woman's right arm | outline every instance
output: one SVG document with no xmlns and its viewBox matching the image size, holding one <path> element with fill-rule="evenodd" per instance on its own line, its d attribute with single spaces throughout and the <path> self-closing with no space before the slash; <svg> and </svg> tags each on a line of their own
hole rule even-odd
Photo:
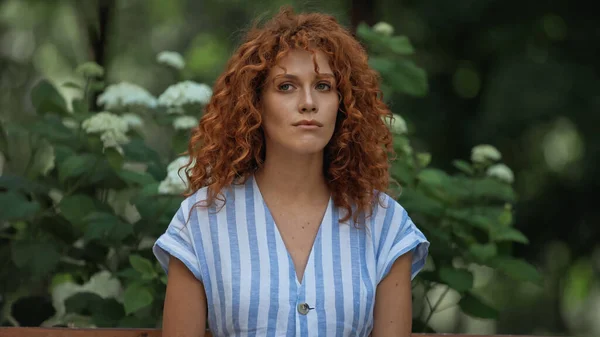
<svg viewBox="0 0 600 337">
<path fill-rule="evenodd" d="M 205 337 L 206 325 L 207 310 L 205 290 L 203 285 L 180 260 L 172 256 L 169 260 L 168 279 L 164 306 L 162 336 L 165 337 Z"/>
</svg>

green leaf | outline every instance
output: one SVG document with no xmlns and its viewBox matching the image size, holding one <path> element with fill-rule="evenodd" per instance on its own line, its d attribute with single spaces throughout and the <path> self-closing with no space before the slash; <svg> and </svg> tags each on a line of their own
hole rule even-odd
<svg viewBox="0 0 600 337">
<path fill-rule="evenodd" d="M 125 313 L 128 315 L 137 311 L 150 305 L 154 299 L 153 294 L 146 288 L 138 284 L 135 284 L 128 286 L 124 293 L 124 301 Z"/>
<path fill-rule="evenodd" d="M 437 218 L 442 216 L 444 212 L 444 205 L 439 201 L 431 198 L 420 191 L 412 189 L 406 188 L 403 190 L 399 200 L 403 206 L 410 214 L 415 213 L 420 213 L 420 214 Z"/>
<path fill-rule="evenodd" d="M 132 280 L 136 280 L 140 278 L 140 273 L 135 270 L 136 269 L 130 268 L 126 268 L 121 270 L 116 273 L 117 276 L 122 278 Z"/>
<path fill-rule="evenodd" d="M 480 262 L 484 263 L 495 257 L 498 253 L 496 244 L 492 243 L 488 243 L 484 244 L 472 244 L 469 248 L 470 253 Z"/>
<path fill-rule="evenodd" d="M 149 147 L 144 143 L 143 139 L 137 138 L 132 138 L 129 143 L 123 145 L 122 147 L 124 151 L 125 156 L 130 160 L 140 162 L 146 162 L 150 161 L 160 163 L 160 157 L 157 152 Z"/>
<path fill-rule="evenodd" d="M 444 185 L 448 180 L 448 175 L 444 171 L 437 169 L 432 168 L 428 168 L 423 170 L 419 173 L 418 178 L 421 182 L 428 185 L 437 186 Z"/>
<path fill-rule="evenodd" d="M 117 217 L 108 213 L 96 212 L 87 216 L 84 220 L 87 224 L 87 227 L 84 236 L 85 241 L 100 240 L 107 240 L 112 243 L 121 241 L 131 234 L 133 234 L 133 226 L 128 223 L 120 221 Z"/>
<path fill-rule="evenodd" d="M 516 196 L 513 188 L 509 185 L 495 179 L 489 178 L 485 178 L 478 180 L 474 180 L 472 184 L 472 198 L 476 200 L 484 198 L 491 199 L 499 200 L 508 202 L 512 202 L 516 201 Z"/>
<path fill-rule="evenodd" d="M 59 117 L 47 115 L 42 118 L 38 118 L 24 127 L 30 131 L 53 142 L 58 142 L 73 146 L 79 146 L 73 142 L 75 138 L 74 131 L 68 128 L 64 125 Z"/>
<path fill-rule="evenodd" d="M 172 139 L 172 150 L 176 153 L 182 153 L 186 151 L 187 150 L 190 136 L 190 134 L 189 130 L 184 130 L 186 131 L 180 131 L 176 132 L 176 133 Z"/>
<path fill-rule="evenodd" d="M 595 287 L 595 271 L 594 262 L 588 257 L 579 259 L 569 266 L 565 276 L 564 277 L 564 283 L 561 297 L 566 310 L 574 310 L 590 297 L 591 293 Z"/>
<path fill-rule="evenodd" d="M 124 160 L 123 155 L 120 154 L 115 148 L 111 147 L 104 149 L 104 153 L 108 162 L 113 169 L 116 170 L 121 170 L 122 166 L 123 166 Z"/>
<path fill-rule="evenodd" d="M 169 278 L 165 275 L 162 275 L 160 278 L 161 282 L 166 285 L 167 285 L 168 279 Z"/>
<path fill-rule="evenodd" d="M 525 235 L 521 232 L 511 227 L 495 226 L 492 231 L 491 239 L 497 242 L 502 241 L 506 241 L 517 242 L 528 245 L 529 241 Z"/>
<path fill-rule="evenodd" d="M 491 319 L 496 319 L 498 315 L 498 311 L 489 305 L 483 302 L 472 294 L 468 293 L 463 296 L 459 302 L 459 306 L 464 313 L 470 316 L 478 318 Z"/>
<path fill-rule="evenodd" d="M 452 288 L 459 292 L 464 292 L 471 289 L 473 286 L 473 274 L 469 271 L 465 269 L 456 269 L 452 267 L 441 267 L 439 271 L 439 275 L 441 280 L 446 284 Z"/>
<path fill-rule="evenodd" d="M 140 192 L 139 196 L 142 197 L 149 197 L 159 195 L 158 190 L 160 183 L 156 182 L 151 184 L 144 185 Z"/>
<path fill-rule="evenodd" d="M 539 284 L 542 282 L 542 278 L 540 274 L 536 268 L 524 260 L 508 257 L 502 256 L 504 257 L 497 257 L 493 262 L 492 266 L 496 268 L 510 277 L 516 280 L 520 281 L 531 282 Z"/>
<path fill-rule="evenodd" d="M 417 161 L 420 167 L 424 168 L 428 166 L 431 161 L 431 155 L 430 153 L 422 152 L 424 153 L 419 153 L 416 155 Z"/>
<path fill-rule="evenodd" d="M 60 203 L 59 206 L 62 216 L 68 220 L 73 224 L 83 224 L 85 217 L 92 213 L 96 210 L 95 201 L 87 195 L 81 194 L 78 194 L 69 196 L 63 198 Z"/>
<path fill-rule="evenodd" d="M 408 38 L 404 36 L 385 36 L 376 32 L 370 27 L 363 23 L 360 23 L 357 28 L 357 35 L 362 39 L 368 42 L 373 50 L 383 52 L 390 52 L 396 55 L 410 55 L 414 53 L 414 49 Z"/>
<path fill-rule="evenodd" d="M 130 185 L 139 185 L 145 187 L 151 184 L 157 183 L 156 181 L 150 174 L 143 172 L 135 172 L 123 169 L 116 171 L 117 174 L 122 180 Z"/>
<path fill-rule="evenodd" d="M 35 181 L 29 180 L 21 176 L 6 174 L 0 175 L 0 188 L 15 191 L 20 191 L 28 193 L 45 193 L 49 190 L 47 187 Z"/>
<path fill-rule="evenodd" d="M 65 301 L 65 308 L 67 313 L 73 313 L 84 314 L 90 311 L 90 309 L 96 307 L 101 303 L 103 299 L 98 294 L 90 292 L 79 292 L 69 297 Z"/>
<path fill-rule="evenodd" d="M 24 195 L 11 191 L 6 192 L 0 192 L 0 220 L 14 220 L 32 218 L 40 209 L 40 205 L 35 201 L 30 201 L 26 199 Z"/>
<path fill-rule="evenodd" d="M 148 279 L 151 279 L 157 276 L 157 275 L 152 264 L 148 259 L 144 258 L 139 255 L 130 255 L 129 258 L 130 263 L 134 269 L 140 273 Z"/>
<path fill-rule="evenodd" d="M 455 167 L 462 172 L 465 173 L 470 176 L 474 174 L 475 173 L 473 168 L 472 167 L 468 162 L 461 160 L 454 160 L 452 163 L 454 167 Z"/>
<path fill-rule="evenodd" d="M 67 158 L 64 162 L 60 162 L 58 166 L 59 180 L 62 182 L 69 178 L 73 178 L 78 177 L 87 172 L 93 170 L 99 161 L 99 158 L 91 154 L 84 154 L 79 155 L 75 154 Z"/>
<path fill-rule="evenodd" d="M 66 81 L 68 82 L 64 82 L 61 86 L 65 87 L 66 88 L 79 89 L 83 89 L 81 85 L 77 83 L 70 81 Z"/>
<path fill-rule="evenodd" d="M 82 99 L 73 99 L 72 104 L 74 113 L 78 115 L 76 116 L 81 116 L 85 113 L 87 112 L 87 106 L 86 102 Z"/>
<path fill-rule="evenodd" d="M 393 61 L 391 59 L 380 57 L 371 57 L 369 60 L 369 65 L 380 73 L 385 83 L 398 92 L 420 97 L 422 97 L 426 95 L 428 91 L 428 85 L 426 72 L 412 61 L 405 59 L 400 59 Z"/>
<path fill-rule="evenodd" d="M 50 112 L 67 115 L 68 113 L 67 105 L 63 97 L 59 92 L 49 81 L 44 79 L 42 80 L 32 89 L 31 96 L 32 103 L 38 113 L 43 114 Z"/>
<path fill-rule="evenodd" d="M 92 313 L 92 319 L 96 326 L 100 328 L 111 328 L 115 327 L 118 323 L 125 315 L 125 311 L 123 305 L 119 303 L 116 299 L 112 298 L 108 298 L 102 300 L 99 304 L 91 309 Z"/>
<path fill-rule="evenodd" d="M 33 156 L 29 167 L 26 175 L 29 179 L 34 180 L 41 175 L 46 176 L 55 166 L 55 155 L 53 146 L 46 140 L 42 139 L 37 147 Z"/>
<path fill-rule="evenodd" d="M 405 161 L 397 161 L 392 164 L 391 172 L 394 178 L 398 180 L 399 182 L 404 184 L 408 184 L 412 183 L 415 177 L 414 169 L 408 165 Z"/>
<path fill-rule="evenodd" d="M 472 226 L 486 230 L 490 230 L 493 224 L 491 219 L 483 215 L 476 214 L 472 209 L 450 209 L 445 213 L 449 218 L 468 224 Z"/>
<path fill-rule="evenodd" d="M 390 50 L 399 55 L 409 55 L 414 54 L 414 49 L 408 37 L 404 36 L 393 36 L 388 38 L 388 46 Z"/>
<path fill-rule="evenodd" d="M 41 278 L 54 270 L 60 259 L 61 255 L 53 244 L 49 242 L 17 241 L 13 241 L 11 244 L 11 251 L 12 259 L 16 266 L 21 269 L 28 270 L 31 274 L 33 278 Z"/>
</svg>

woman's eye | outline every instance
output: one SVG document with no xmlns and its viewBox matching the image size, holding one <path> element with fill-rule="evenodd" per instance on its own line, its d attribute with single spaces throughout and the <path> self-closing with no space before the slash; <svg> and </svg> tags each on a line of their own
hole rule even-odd
<svg viewBox="0 0 600 337">
<path fill-rule="evenodd" d="M 320 83 L 317 85 L 317 89 L 320 90 L 326 90 L 331 89 L 331 85 L 330 85 L 327 83 Z"/>
<path fill-rule="evenodd" d="M 282 91 L 289 91 L 287 90 L 291 89 L 291 84 L 284 83 L 284 84 L 279 85 L 278 89 Z"/>
</svg>

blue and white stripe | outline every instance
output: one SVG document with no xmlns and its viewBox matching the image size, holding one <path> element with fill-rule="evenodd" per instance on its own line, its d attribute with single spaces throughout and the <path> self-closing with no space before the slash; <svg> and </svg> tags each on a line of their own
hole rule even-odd
<svg viewBox="0 0 600 337">
<path fill-rule="evenodd" d="M 423 268 L 430 244 L 401 206 L 386 194 L 382 196 L 385 208 L 377 205 L 371 218 L 366 223 L 366 228 L 339 222 L 340 210 L 330 201 L 312 248 L 302 280 L 298 280 L 293 263 L 271 214 L 263 199 L 254 179 L 250 177 L 243 185 L 234 185 L 227 191 L 225 207 L 195 208 L 190 212 L 193 205 L 206 198 L 206 189 L 201 189 L 184 201 L 166 231 L 156 242 L 153 249 L 155 255 L 167 273 L 169 257 L 173 256 L 182 261 L 204 285 L 209 313 L 209 326 L 215 336 L 368 336 L 372 328 L 375 294 L 377 286 L 387 273 L 396 259 L 407 252 L 413 251 L 412 278 Z M 304 315 L 296 306 L 306 302 L 312 309 Z"/>
</svg>

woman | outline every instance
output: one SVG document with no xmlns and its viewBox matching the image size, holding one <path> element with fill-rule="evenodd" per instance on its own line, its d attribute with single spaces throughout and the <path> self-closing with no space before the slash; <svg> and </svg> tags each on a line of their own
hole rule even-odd
<svg viewBox="0 0 600 337">
<path fill-rule="evenodd" d="M 169 337 L 204 336 L 207 321 L 213 336 L 409 336 L 411 331 L 411 281 L 424 265 L 429 243 L 397 202 L 385 193 L 389 184 L 388 155 L 392 150 L 390 132 L 381 118 L 391 114 L 379 96 L 377 74 L 368 67 L 366 53 L 359 43 L 330 16 L 319 14 L 296 15 L 289 9 L 285 9 L 260 28 L 254 27 L 228 64 L 226 70 L 216 82 L 212 99 L 190 141 L 189 150 L 191 161 L 186 173 L 192 189 L 166 231 L 155 243 L 154 254 L 168 273 L 162 335 Z"/>
</svg>

